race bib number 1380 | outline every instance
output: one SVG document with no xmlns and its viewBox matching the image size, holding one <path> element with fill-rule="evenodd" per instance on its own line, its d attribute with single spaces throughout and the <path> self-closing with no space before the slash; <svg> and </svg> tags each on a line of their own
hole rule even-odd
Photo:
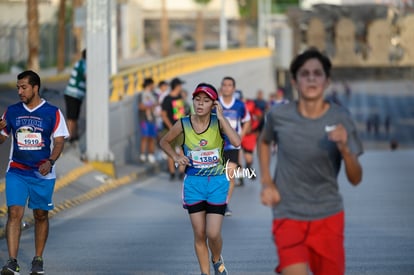
<svg viewBox="0 0 414 275">
<path fill-rule="evenodd" d="M 198 168 L 207 168 L 216 166 L 219 163 L 220 159 L 219 149 L 215 149 L 211 150 L 191 151 L 191 158 L 193 163 L 193 167 Z"/>
</svg>

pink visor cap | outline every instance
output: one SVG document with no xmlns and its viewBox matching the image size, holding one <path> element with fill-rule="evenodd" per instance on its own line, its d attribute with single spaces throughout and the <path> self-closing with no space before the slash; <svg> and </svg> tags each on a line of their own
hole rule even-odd
<svg viewBox="0 0 414 275">
<path fill-rule="evenodd" d="M 216 91 L 215 91 L 211 88 L 207 86 L 200 86 L 196 88 L 196 89 L 193 93 L 193 97 L 200 93 L 205 93 L 208 97 L 214 101 L 218 99 L 218 95 Z"/>
</svg>

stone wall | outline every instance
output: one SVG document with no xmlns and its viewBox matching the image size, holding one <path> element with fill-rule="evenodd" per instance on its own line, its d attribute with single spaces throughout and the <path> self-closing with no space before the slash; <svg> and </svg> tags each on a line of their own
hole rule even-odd
<svg viewBox="0 0 414 275">
<path fill-rule="evenodd" d="M 401 62 L 401 64 L 407 64 L 411 65 L 413 64 L 414 56 L 414 46 L 413 48 L 414 42 L 414 15 L 413 15 L 405 17 L 398 22 L 398 26 L 400 30 L 400 44 L 404 54 L 403 55 Z"/>
<path fill-rule="evenodd" d="M 302 30 L 300 34 L 302 46 L 297 50 L 302 51 L 304 48 L 315 47 L 330 56 L 333 62 L 336 67 L 398 67 L 398 66 L 407 67 L 414 66 L 414 21 L 414 14 L 409 14 L 402 16 L 398 14 L 392 14 L 387 6 L 375 5 L 345 6 L 341 7 L 332 5 L 318 5 L 311 11 L 301 11 L 300 15 L 290 16 L 290 25 L 295 26 L 302 26 Z"/>
</svg>

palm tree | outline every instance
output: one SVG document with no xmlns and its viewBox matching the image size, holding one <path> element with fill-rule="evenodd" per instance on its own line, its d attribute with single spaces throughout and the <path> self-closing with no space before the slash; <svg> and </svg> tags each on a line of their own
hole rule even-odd
<svg viewBox="0 0 414 275">
<path fill-rule="evenodd" d="M 196 51 L 200 51 L 203 50 L 204 46 L 204 27 L 203 12 L 203 8 L 208 5 L 211 1 L 212 0 L 193 0 L 199 5 L 200 9 L 197 11 L 196 28 Z"/>
<path fill-rule="evenodd" d="M 57 71 L 61 73 L 64 69 L 65 65 L 65 27 L 66 20 L 65 22 L 66 16 L 65 17 L 66 9 L 66 0 L 60 0 L 59 4 L 58 17 L 58 30 L 57 51 Z"/>
<path fill-rule="evenodd" d="M 238 38 L 240 46 L 241 47 L 246 47 L 247 41 L 247 20 L 255 17 L 257 12 L 257 1 L 255 0 L 237 0 L 238 4 L 240 17 L 239 26 L 239 34 Z"/>
<path fill-rule="evenodd" d="M 40 68 L 39 63 L 39 46 L 40 42 L 39 35 L 39 21 L 38 4 L 38 0 L 27 0 L 27 7 L 28 41 L 28 61 L 27 68 L 34 71 L 39 71 Z"/>
<path fill-rule="evenodd" d="M 160 26 L 161 40 L 161 53 L 163 57 L 168 56 L 169 54 L 169 34 L 168 15 L 166 5 L 166 0 L 162 0 L 161 3 L 161 21 Z"/>
</svg>

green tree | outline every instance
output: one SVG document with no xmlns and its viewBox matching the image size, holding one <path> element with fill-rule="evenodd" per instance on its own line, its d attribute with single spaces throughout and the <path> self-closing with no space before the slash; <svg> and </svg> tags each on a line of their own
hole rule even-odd
<svg viewBox="0 0 414 275">
<path fill-rule="evenodd" d="M 257 5 L 258 1 L 256 0 L 239 0 L 237 1 L 238 5 L 240 18 L 239 23 L 239 34 L 238 38 L 240 46 L 241 47 L 245 47 L 247 44 L 247 31 L 248 21 L 251 20 L 256 20 L 257 16 Z"/>
<path fill-rule="evenodd" d="M 289 8 L 292 7 L 298 7 L 299 5 L 299 0 L 279 0 L 275 1 L 273 0 L 272 3 L 272 12 L 279 13 L 286 13 Z"/>
</svg>

